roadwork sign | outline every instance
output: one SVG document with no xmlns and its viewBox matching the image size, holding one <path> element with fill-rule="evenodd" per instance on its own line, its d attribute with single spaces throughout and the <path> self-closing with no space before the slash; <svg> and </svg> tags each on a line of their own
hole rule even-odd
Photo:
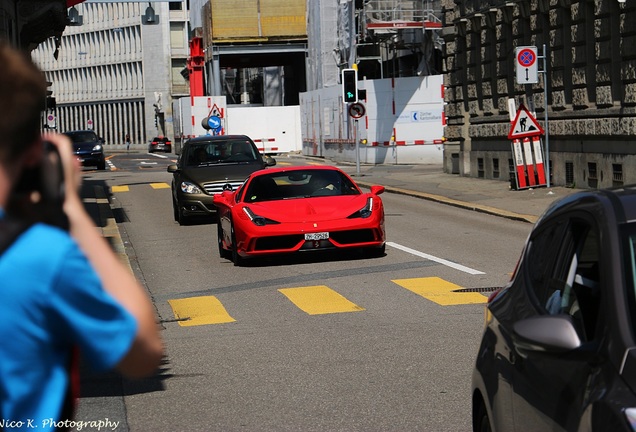
<svg viewBox="0 0 636 432">
<path fill-rule="evenodd" d="M 527 137 L 542 135 L 545 133 L 544 130 L 531 113 L 526 108 L 522 103 L 517 111 L 516 116 L 513 122 L 508 135 L 508 139 L 517 139 Z"/>
</svg>

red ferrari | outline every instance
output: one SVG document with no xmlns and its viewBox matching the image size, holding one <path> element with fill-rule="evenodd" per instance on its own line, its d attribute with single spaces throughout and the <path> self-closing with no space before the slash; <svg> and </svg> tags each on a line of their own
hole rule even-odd
<svg viewBox="0 0 636 432">
<path fill-rule="evenodd" d="M 383 256 L 385 251 L 384 207 L 380 195 L 386 189 L 382 186 L 372 186 L 369 192 L 363 192 L 349 176 L 338 168 L 329 166 L 298 166 L 262 170 L 252 173 L 239 189 L 214 195 L 213 202 L 218 212 L 218 246 L 221 257 L 230 259 L 238 266 L 244 258 L 287 253 L 341 249 L 367 249 L 372 255 Z"/>
</svg>

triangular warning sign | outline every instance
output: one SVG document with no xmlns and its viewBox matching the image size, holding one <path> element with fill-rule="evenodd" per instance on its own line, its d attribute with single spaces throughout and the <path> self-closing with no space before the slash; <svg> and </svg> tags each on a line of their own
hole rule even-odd
<svg viewBox="0 0 636 432">
<path fill-rule="evenodd" d="M 217 104 L 215 103 L 212 107 L 208 115 L 208 117 L 212 116 L 216 116 L 221 118 L 223 117 L 222 112 L 219 108 Z"/>
<path fill-rule="evenodd" d="M 508 135 L 508 139 L 516 139 L 526 137 L 542 135 L 544 134 L 543 128 L 526 108 L 522 103 L 517 111 L 514 121 Z"/>
</svg>

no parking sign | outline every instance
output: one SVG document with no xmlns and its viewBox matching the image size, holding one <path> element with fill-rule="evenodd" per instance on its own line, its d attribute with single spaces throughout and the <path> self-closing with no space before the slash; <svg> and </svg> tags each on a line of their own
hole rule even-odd
<svg viewBox="0 0 636 432">
<path fill-rule="evenodd" d="M 522 47 L 517 47 L 515 51 L 515 56 L 516 78 L 518 84 L 531 84 L 538 83 L 538 66 L 537 61 L 538 55 L 536 46 L 526 46 Z"/>
</svg>

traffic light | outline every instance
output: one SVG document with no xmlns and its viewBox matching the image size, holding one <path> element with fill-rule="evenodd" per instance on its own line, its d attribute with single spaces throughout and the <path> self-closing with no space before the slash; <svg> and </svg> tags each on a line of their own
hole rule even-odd
<svg viewBox="0 0 636 432">
<path fill-rule="evenodd" d="M 342 69 L 342 94 L 344 103 L 354 103 L 358 101 L 357 78 L 357 69 Z"/>
<path fill-rule="evenodd" d="M 56 108 L 56 98 L 51 96 L 47 96 L 46 101 L 46 106 L 48 110 L 53 110 L 53 112 Z"/>
</svg>

